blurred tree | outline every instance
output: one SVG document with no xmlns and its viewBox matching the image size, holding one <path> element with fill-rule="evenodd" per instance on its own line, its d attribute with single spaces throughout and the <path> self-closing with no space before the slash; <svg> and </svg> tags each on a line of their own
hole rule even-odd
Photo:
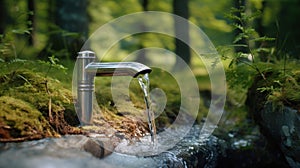
<svg viewBox="0 0 300 168">
<path fill-rule="evenodd" d="M 190 64 L 191 57 L 191 53 L 189 45 L 190 38 L 189 33 L 189 22 L 188 24 L 189 15 L 188 0 L 173 0 L 173 12 L 174 14 L 184 18 L 187 19 L 183 22 L 182 22 L 176 19 L 174 20 L 175 32 L 175 36 L 177 37 L 175 40 L 175 44 L 176 46 L 175 51 L 176 55 L 177 55 L 183 59 L 187 64 Z M 178 69 L 180 69 L 182 65 L 180 65 L 178 60 L 177 58 L 175 68 Z M 179 38 L 183 39 L 186 43 L 185 43 L 179 39 Z"/>
<path fill-rule="evenodd" d="M 147 61 L 146 54 L 146 50 L 141 50 L 138 55 L 136 60 L 137 62 L 146 63 Z M 148 11 L 148 7 L 149 1 L 147 0 L 140 0 L 141 5 L 144 12 Z M 143 40 L 138 40 L 142 42 L 139 43 L 139 49 L 141 49 L 145 48 L 145 46 L 143 42 L 141 41 Z M 142 31 L 146 30 L 144 23 L 142 26 L 141 24 L 141 27 Z M 144 36 L 140 37 L 143 38 L 143 37 Z"/>
<path fill-rule="evenodd" d="M 143 10 L 144 11 L 148 11 L 148 8 L 149 0 L 141 0 L 141 2 L 140 2 L 142 6 Z"/>
<path fill-rule="evenodd" d="M 261 11 L 262 16 L 258 17 L 254 22 L 254 26 L 256 31 L 260 37 L 262 37 L 266 36 L 266 30 L 265 30 L 263 17 L 264 15 L 267 3 L 267 1 L 265 0 L 260 0 L 260 2 L 253 5 L 254 7 Z M 271 59 L 271 55 L 267 52 L 260 52 L 260 53 L 259 57 L 261 61 L 265 62 L 269 62 Z M 255 46 L 258 48 L 265 48 L 269 47 L 274 46 L 274 41 L 265 41 Z M 275 37 L 274 35 L 273 37 Z M 261 46 L 258 46 L 259 45 Z"/>
<path fill-rule="evenodd" d="M 5 2 L 5 0 L 0 0 L 0 34 L 4 34 L 5 28 L 6 23 L 7 13 Z"/>
<path fill-rule="evenodd" d="M 255 28 L 256 26 L 256 29 L 260 36 L 263 36 L 264 34 L 265 29 L 264 31 L 263 21 L 263 17 L 264 16 L 260 17 L 256 20 L 255 24 L 256 24 Z M 267 3 L 267 1 L 265 0 L 261 0 L 261 3 L 259 7 L 258 8 L 262 13 L 263 14 L 265 10 Z"/>
<path fill-rule="evenodd" d="M 87 4 L 88 6 L 87 0 L 75 0 L 77 1 L 69 0 L 51 0 L 49 4 L 49 38 L 48 42 L 46 46 L 42 51 L 39 56 L 40 58 L 44 58 L 54 54 L 61 58 L 76 58 L 77 52 L 79 52 L 87 37 L 88 33 L 88 23 Z"/>
<path fill-rule="evenodd" d="M 253 8 L 259 9 L 262 13 L 262 17 L 255 22 L 255 27 L 259 34 L 277 38 L 276 43 L 276 53 L 277 59 L 282 58 L 286 53 L 295 58 L 300 58 L 300 32 L 298 31 L 300 27 L 297 23 L 300 16 L 300 9 L 299 11 L 300 4 L 300 0 L 286 0 L 282 1 L 262 0 L 246 0 L 247 4 L 252 4 Z"/>
<path fill-rule="evenodd" d="M 233 0 L 218 0 L 218 4 L 214 1 L 210 0 L 190 0 L 189 3 L 189 9 L 190 15 L 189 20 L 195 24 L 205 32 L 205 33 L 216 46 L 220 45 L 224 45 L 230 43 L 233 36 L 232 32 L 232 28 L 230 24 L 229 25 L 229 20 L 226 18 L 225 13 L 228 13 L 233 4 Z M 190 35 L 191 40 L 196 40 L 198 39 L 193 39 L 195 35 L 191 34 Z"/>
<path fill-rule="evenodd" d="M 283 47 L 284 52 L 290 54 L 291 56 L 295 58 L 300 59 L 300 26 L 298 22 L 300 17 L 300 1 L 298 0 L 290 0 L 286 1 L 279 1 L 281 2 L 280 6 L 281 8 L 278 18 L 279 28 L 278 26 L 279 32 L 279 36 L 278 38 L 280 39 L 281 43 L 279 44 L 282 49 Z"/>
</svg>

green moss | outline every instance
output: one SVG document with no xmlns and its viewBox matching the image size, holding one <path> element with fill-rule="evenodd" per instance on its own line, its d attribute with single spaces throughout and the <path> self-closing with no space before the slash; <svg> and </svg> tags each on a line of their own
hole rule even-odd
<svg viewBox="0 0 300 168">
<path fill-rule="evenodd" d="M 28 137 L 44 137 L 53 136 L 57 135 L 53 129 L 47 121 L 39 111 L 28 103 L 19 99 L 11 97 L 5 96 L 0 96 L 0 121 L 4 126 L 1 127 L 1 129 L 6 129 L 10 130 L 10 135 L 0 135 L 2 139 L 2 137 L 8 136 L 13 138 Z"/>
<path fill-rule="evenodd" d="M 4 75 L 0 78 L 4 82 L 0 85 L 1 93 L 0 95 L 4 95 L 21 99 L 31 104 L 35 107 L 41 112 L 45 115 L 48 113 L 49 103 L 50 96 L 52 100 L 52 112 L 58 112 L 66 110 L 66 106 L 69 111 L 74 111 L 73 107 L 71 91 L 62 87 L 59 81 L 55 80 L 51 78 L 44 78 L 41 74 L 37 73 L 27 70 L 18 70 Z M 5 75 L 8 79 L 3 80 Z"/>
<path fill-rule="evenodd" d="M 246 114 L 244 117 L 240 115 L 240 118 L 246 118 L 243 120 L 237 120 L 238 126 L 241 131 L 241 128 L 247 128 L 242 125 L 243 121 L 245 123 L 252 121 L 259 125 L 264 122 L 261 117 L 262 116 L 261 112 L 265 112 L 266 104 L 272 104 L 273 106 L 271 110 L 275 113 L 282 112 L 282 110 L 276 110 L 281 109 L 285 106 L 298 110 L 300 113 L 300 101 L 299 97 L 300 89 L 299 85 L 300 83 L 299 68 L 298 63 L 294 62 L 287 62 L 285 66 L 279 63 L 268 66 L 268 70 L 262 71 L 264 79 L 261 74 L 258 75 L 254 78 L 252 86 L 248 89 L 247 98 L 245 102 L 246 106 L 244 110 L 248 113 L 243 113 L 236 111 L 240 114 Z M 231 118 L 238 115 L 233 114 L 233 115 L 227 117 Z M 287 66 L 289 68 L 283 68 Z M 262 118 L 266 120 L 268 118 Z M 231 109 L 231 114 L 233 111 Z M 250 118 L 253 120 L 248 120 Z M 246 131 L 247 133 L 246 129 L 242 129 Z"/>
<path fill-rule="evenodd" d="M 66 89 L 59 81 L 49 77 L 45 77 L 44 74 L 25 69 L 20 68 L 18 69 L 0 73 L 0 96 L 7 98 L 10 100 L 16 99 L 15 104 L 11 102 L 3 102 L 1 114 L 4 125 L 13 126 L 13 129 L 4 131 L 5 132 L 13 135 L 7 137 L 17 138 L 27 136 L 34 136 L 45 137 L 74 132 L 74 129 L 70 125 L 74 126 L 79 124 L 72 100 L 72 94 L 70 89 Z M 40 124 L 35 121 L 28 121 L 29 117 L 40 121 Z M 28 117 L 23 115 L 28 113 Z M 36 124 L 36 128 L 31 126 Z M 10 116 L 5 115 L 9 112 Z M 19 118 L 15 116 L 22 116 Z M 35 135 L 31 132 L 37 133 Z"/>
<path fill-rule="evenodd" d="M 287 65 L 290 69 L 284 70 L 275 67 L 271 67 L 268 71 L 264 72 L 266 78 L 265 80 L 258 78 L 256 80 L 257 84 L 257 88 L 260 93 L 266 95 L 266 96 L 265 100 L 271 102 L 276 106 L 280 106 L 284 105 L 292 107 L 299 110 L 300 112 L 300 73 L 298 65 L 296 65 L 292 62 Z"/>
</svg>

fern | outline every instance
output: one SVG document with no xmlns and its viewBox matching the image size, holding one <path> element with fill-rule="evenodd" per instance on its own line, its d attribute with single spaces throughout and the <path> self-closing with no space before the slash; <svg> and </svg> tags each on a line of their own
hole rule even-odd
<svg viewBox="0 0 300 168">
<path fill-rule="evenodd" d="M 23 36 L 24 37 L 31 35 L 31 31 L 33 30 L 31 22 L 24 22 L 24 20 L 18 18 L 26 17 L 29 15 L 33 15 L 33 12 L 28 12 L 16 11 L 14 18 L 15 16 L 16 18 L 16 22 L 5 30 L 5 34 L 0 34 L 0 62 L 9 62 L 19 57 L 17 56 L 21 54 L 17 52 L 17 49 L 19 49 L 25 47 L 25 46 L 17 48 L 16 40 L 17 41 L 19 37 Z"/>
<path fill-rule="evenodd" d="M 260 60 L 261 55 L 263 53 L 269 56 L 273 54 L 273 49 L 261 45 L 266 42 L 272 42 L 276 39 L 265 36 L 259 36 L 259 33 L 253 28 L 251 23 L 262 15 L 262 12 L 258 10 L 253 12 L 253 10 L 251 14 L 246 13 L 246 9 L 245 6 L 241 6 L 238 8 L 231 8 L 229 13 L 225 16 L 233 22 L 232 27 L 239 32 L 234 38 L 232 44 L 227 46 L 218 48 L 219 52 L 224 60 L 230 60 L 229 64 L 227 74 L 228 83 L 231 88 L 241 87 L 246 89 L 249 88 L 252 83 L 253 77 L 258 73 L 265 81 L 266 79 L 263 72 L 267 69 L 267 66 L 261 66 L 261 64 L 269 64 Z M 241 52 L 235 52 L 232 47 L 239 47 L 244 50 Z"/>
<path fill-rule="evenodd" d="M 46 79 L 49 74 L 52 68 L 55 68 L 59 70 L 65 74 L 68 72 L 66 72 L 67 68 L 63 66 L 63 65 L 59 63 L 59 59 L 54 55 L 50 56 L 52 57 L 48 57 L 49 61 L 45 61 L 39 60 L 38 63 L 43 64 L 48 66 L 47 72 L 45 73 L 45 77 Z"/>
</svg>

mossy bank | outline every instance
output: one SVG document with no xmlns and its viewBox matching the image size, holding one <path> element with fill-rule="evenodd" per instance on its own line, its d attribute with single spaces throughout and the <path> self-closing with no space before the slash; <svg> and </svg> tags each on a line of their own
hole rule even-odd
<svg viewBox="0 0 300 168">
<path fill-rule="evenodd" d="M 32 139 L 38 139 L 46 137 L 56 137 L 60 135 L 71 133 L 77 133 L 81 131 L 78 128 L 72 127 L 79 123 L 74 110 L 72 99 L 71 91 L 63 87 L 58 80 L 48 77 L 46 77 L 41 73 L 19 68 L 18 69 L 3 73 L 0 76 L 0 141 L 18 141 Z"/>
</svg>

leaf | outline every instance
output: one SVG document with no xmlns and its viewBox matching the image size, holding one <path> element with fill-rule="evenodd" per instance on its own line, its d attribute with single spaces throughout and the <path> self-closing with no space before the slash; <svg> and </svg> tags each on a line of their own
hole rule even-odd
<svg viewBox="0 0 300 168">
<path fill-rule="evenodd" d="M 233 14 L 228 14 L 226 15 L 225 16 L 225 17 L 231 20 L 236 20 L 240 21 L 240 18 L 237 16 Z"/>
<path fill-rule="evenodd" d="M 279 86 L 283 86 L 283 84 L 279 81 L 281 80 L 274 80 L 273 82 L 279 85 Z"/>
<path fill-rule="evenodd" d="M 277 38 L 272 38 L 264 36 L 265 37 L 259 37 L 252 40 L 259 42 L 266 41 L 275 41 L 276 39 Z"/>
<path fill-rule="evenodd" d="M 27 25 L 31 26 L 32 25 L 32 21 L 27 21 Z"/>
<path fill-rule="evenodd" d="M 235 24 L 232 24 L 235 28 L 241 30 L 243 33 L 244 29 L 245 28 L 241 27 L 243 26 L 237 23 L 233 23 Z"/>
<path fill-rule="evenodd" d="M 22 30 L 24 29 L 14 29 L 13 28 L 12 33 L 19 34 L 23 34 L 21 35 L 26 34 L 30 34 L 30 31 L 28 29 Z"/>
<path fill-rule="evenodd" d="M 259 10 L 255 11 L 254 13 L 251 13 L 253 14 L 249 16 L 249 19 L 253 20 L 254 19 L 258 18 L 262 16 L 262 12 Z"/>
<path fill-rule="evenodd" d="M 63 35 L 65 37 L 80 37 L 80 33 L 68 32 L 64 32 Z"/>
<path fill-rule="evenodd" d="M 31 86 L 32 85 L 25 77 L 20 74 L 16 75 L 22 79 Z"/>
<path fill-rule="evenodd" d="M 244 30 L 245 34 L 250 35 L 254 35 L 258 33 L 254 30 L 256 29 L 251 28 L 247 28 L 246 30 L 245 28 L 245 32 Z"/>
<path fill-rule="evenodd" d="M 270 48 L 266 48 L 260 47 L 262 48 L 259 48 L 255 51 L 260 52 L 270 53 L 271 49 Z"/>
<path fill-rule="evenodd" d="M 54 56 L 56 55 L 52 55 L 51 57 L 48 57 L 50 61 L 51 64 L 56 65 L 56 61 L 57 62 L 60 60 Z"/>
<path fill-rule="evenodd" d="M 23 59 L 19 59 L 17 58 L 15 59 L 14 59 L 10 62 L 26 62 L 28 60 Z"/>
<path fill-rule="evenodd" d="M 236 43 L 240 41 L 244 38 L 245 38 L 245 34 L 243 33 L 241 33 L 237 35 L 234 39 L 233 43 Z"/>
<path fill-rule="evenodd" d="M 38 63 L 43 64 L 49 65 L 49 62 L 44 61 L 42 60 L 38 60 Z"/>
<path fill-rule="evenodd" d="M 228 46 L 237 47 L 247 47 L 245 48 L 249 47 L 245 44 L 233 44 L 235 45 L 230 45 Z"/>
<path fill-rule="evenodd" d="M 29 11 L 28 14 L 30 15 L 34 15 L 34 12 L 33 11 Z"/>
<path fill-rule="evenodd" d="M 258 91 L 262 92 L 260 93 L 265 92 L 270 92 L 274 90 L 273 84 L 272 86 L 268 87 L 263 87 L 257 88 L 257 92 Z"/>
<path fill-rule="evenodd" d="M 55 67 L 62 70 L 67 70 L 67 68 L 62 65 L 58 64 L 56 64 Z"/>
</svg>

